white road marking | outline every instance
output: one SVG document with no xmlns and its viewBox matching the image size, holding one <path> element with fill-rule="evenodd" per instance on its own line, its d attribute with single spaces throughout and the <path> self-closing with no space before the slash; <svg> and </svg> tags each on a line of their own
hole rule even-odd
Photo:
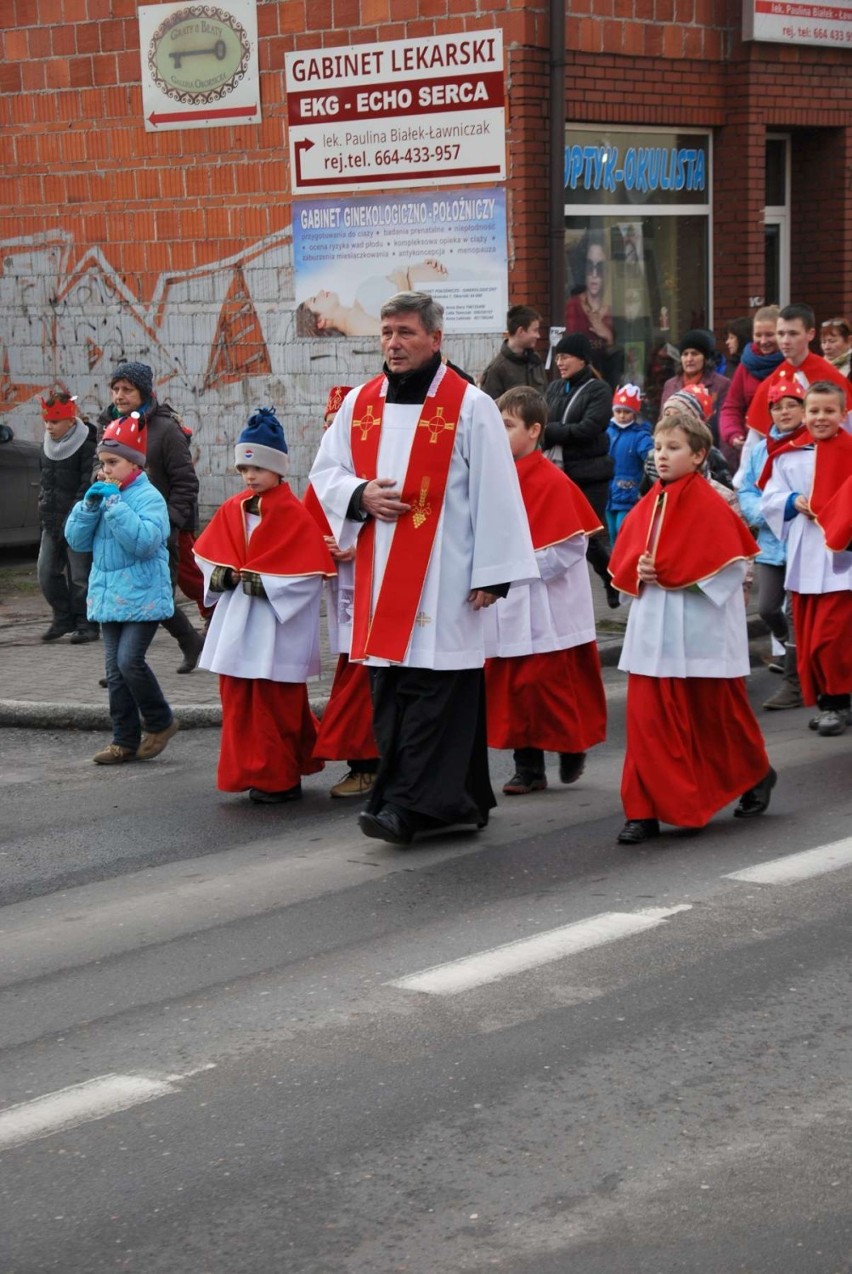
<svg viewBox="0 0 852 1274">
<path fill-rule="evenodd" d="M 8 1108 L 0 1113 L 0 1150 L 10 1148 L 94 1121 L 175 1092 L 177 1082 L 214 1067 L 211 1063 L 181 1075 L 171 1075 L 161 1079 L 139 1075 L 107 1074 Z"/>
<path fill-rule="evenodd" d="M 692 907 L 690 903 L 668 908 L 650 908 L 631 913 L 606 913 L 564 926 L 390 981 L 386 985 L 438 995 L 451 995 L 525 971 L 586 949 L 605 944 L 657 926 L 669 917 Z"/>
<path fill-rule="evenodd" d="M 725 879 L 765 884 L 789 884 L 845 867 L 852 864 L 852 836 L 841 840 L 806 851 L 772 860 L 762 864 L 725 875 Z"/>
</svg>

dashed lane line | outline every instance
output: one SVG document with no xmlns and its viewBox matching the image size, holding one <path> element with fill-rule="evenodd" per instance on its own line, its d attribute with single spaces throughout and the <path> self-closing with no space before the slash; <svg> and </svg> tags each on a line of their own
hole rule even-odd
<svg viewBox="0 0 852 1274">
<path fill-rule="evenodd" d="M 658 926 L 674 914 L 691 909 L 691 904 L 683 904 L 668 908 L 650 908 L 631 913 L 609 912 L 522 939 L 390 981 L 386 984 L 403 990 L 423 992 L 434 995 L 453 995 L 484 984 L 495 982 L 587 949 L 606 944 Z"/>
<path fill-rule="evenodd" d="M 0 1113 L 0 1150 L 8 1149 L 109 1116 L 178 1091 L 178 1083 L 201 1071 L 213 1069 L 212 1063 L 190 1072 L 158 1078 L 131 1074 L 106 1074 L 11 1107 Z"/>
<path fill-rule="evenodd" d="M 723 878 L 732 880 L 763 884 L 790 884 L 842 868 L 852 864 L 852 836 L 837 841 L 794 854 L 771 860 L 762 864 L 727 874 Z"/>
</svg>

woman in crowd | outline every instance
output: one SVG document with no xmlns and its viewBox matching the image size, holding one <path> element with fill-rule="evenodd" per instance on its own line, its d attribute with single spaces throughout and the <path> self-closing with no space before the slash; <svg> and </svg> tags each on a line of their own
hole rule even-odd
<svg viewBox="0 0 852 1274">
<path fill-rule="evenodd" d="M 712 334 L 705 329 L 694 329 L 686 332 L 678 346 L 681 356 L 681 371 L 665 383 L 661 398 L 661 408 L 665 407 L 667 399 L 673 394 L 691 386 L 703 385 L 710 395 L 713 406 L 713 410 L 708 422 L 716 446 L 719 442 L 719 413 L 724 404 L 731 381 L 714 370 L 715 352 Z"/>
</svg>

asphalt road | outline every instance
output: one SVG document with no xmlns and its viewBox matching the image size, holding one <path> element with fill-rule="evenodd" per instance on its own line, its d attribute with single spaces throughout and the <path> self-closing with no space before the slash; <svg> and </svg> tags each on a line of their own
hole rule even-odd
<svg viewBox="0 0 852 1274">
<path fill-rule="evenodd" d="M 301 806 L 265 809 L 214 791 L 216 731 L 180 734 L 158 761 L 114 771 L 91 766 L 101 735 L 8 730 L 0 735 L 0 1272 L 135 1272 L 151 1274 L 634 1274 L 847 1274 L 852 1268 L 850 1165 L 849 909 L 852 735 L 826 740 L 806 730 L 807 711 L 761 715 L 780 782 L 767 816 L 742 823 L 723 812 L 700 837 L 669 833 L 644 850 L 618 848 L 618 780 L 623 743 L 623 681 L 608 672 L 612 734 L 577 785 L 523 798 L 503 799 L 487 830 L 401 852 L 360 837 L 351 805 L 326 797 L 342 765 L 309 779 Z M 756 702 L 778 684 L 763 670 L 752 679 Z M 760 881 L 731 875 L 783 860 Z M 495 786 L 511 772 L 505 755 L 493 758 Z"/>
</svg>

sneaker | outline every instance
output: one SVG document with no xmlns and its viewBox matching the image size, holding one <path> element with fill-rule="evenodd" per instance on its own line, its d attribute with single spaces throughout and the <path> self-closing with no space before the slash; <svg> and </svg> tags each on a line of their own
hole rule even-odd
<svg viewBox="0 0 852 1274">
<path fill-rule="evenodd" d="M 113 743 L 110 743 L 92 757 L 94 763 L 100 765 L 116 765 L 135 760 L 137 756 L 137 750 Z"/>
<path fill-rule="evenodd" d="M 504 794 L 511 795 L 529 794 L 533 792 L 547 790 L 547 777 L 543 774 L 534 774 L 519 770 L 503 786 L 502 790 Z"/>
<path fill-rule="evenodd" d="M 564 784 L 571 784 L 577 781 L 584 772 L 586 764 L 586 752 L 578 753 L 560 753 L 559 770 L 560 781 Z"/>
<path fill-rule="evenodd" d="M 148 733 L 144 735 L 136 755 L 139 760 L 145 760 L 154 758 L 162 752 L 171 738 L 179 728 L 179 722 L 174 717 L 171 724 L 160 732 Z"/>
<path fill-rule="evenodd" d="M 848 726 L 849 712 L 844 709 L 825 709 L 818 716 L 817 733 L 823 737 L 832 737 L 842 735 Z"/>
<path fill-rule="evenodd" d="M 797 682 L 785 681 L 780 688 L 763 703 L 763 708 L 769 710 L 779 710 L 799 708 L 804 705 L 800 688 Z"/>
<path fill-rule="evenodd" d="M 329 794 L 331 798 L 365 797 L 373 788 L 376 777 L 376 772 L 362 772 L 350 770 L 345 777 L 330 789 Z"/>
<path fill-rule="evenodd" d="M 67 623 L 53 622 L 42 635 L 41 641 L 46 642 L 51 642 L 59 639 L 66 635 L 75 632 L 75 625 Z"/>
<path fill-rule="evenodd" d="M 783 675 L 784 671 L 784 663 L 783 656 L 770 655 L 763 656 L 763 662 L 769 671 L 778 675 Z"/>
</svg>

